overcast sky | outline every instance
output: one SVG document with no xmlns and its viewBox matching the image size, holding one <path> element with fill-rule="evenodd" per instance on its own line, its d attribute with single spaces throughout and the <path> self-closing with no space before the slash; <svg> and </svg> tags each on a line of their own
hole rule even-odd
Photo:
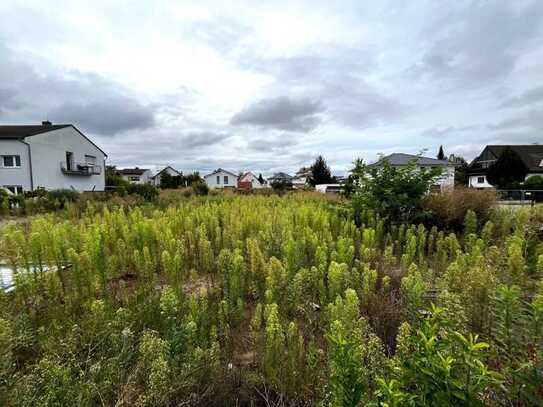
<svg viewBox="0 0 543 407">
<path fill-rule="evenodd" d="M 543 0 L 452 1 L 252 1 L 147 1 L 1 0 L 0 7 L 0 123 L 38 123 L 42 120 L 74 123 L 109 154 L 109 163 L 124 166 L 162 166 L 168 164 L 185 171 L 198 170 L 205 172 L 220 166 L 235 171 L 249 169 L 256 172 L 293 171 L 312 162 L 317 154 L 323 154 L 336 173 L 343 173 L 357 156 L 372 162 L 378 153 L 427 151 L 433 157 L 442 143 L 447 154 L 456 153 L 471 159 L 488 143 L 543 143 Z"/>
</svg>

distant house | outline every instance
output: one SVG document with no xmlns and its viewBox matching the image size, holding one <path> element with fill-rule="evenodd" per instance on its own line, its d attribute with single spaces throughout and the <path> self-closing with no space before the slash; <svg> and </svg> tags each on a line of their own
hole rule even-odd
<svg viewBox="0 0 543 407">
<path fill-rule="evenodd" d="M 543 175 L 543 145 L 487 145 L 483 150 L 470 164 L 468 168 L 469 181 L 468 182 L 469 187 L 481 189 L 486 188 L 494 188 L 488 182 L 486 177 L 488 168 L 497 161 L 505 149 L 509 147 L 512 150 L 520 157 L 528 169 L 528 173 L 526 179 L 533 175 Z"/>
<path fill-rule="evenodd" d="M 124 179 L 133 184 L 142 184 L 151 183 L 152 179 L 151 178 L 151 172 L 149 169 L 145 169 L 137 167 L 133 168 L 128 168 L 117 170 L 117 173 Z"/>
<path fill-rule="evenodd" d="M 442 175 L 438 178 L 432 188 L 442 190 L 446 188 L 454 188 L 455 170 L 455 164 L 447 160 L 441 160 L 429 157 L 425 157 L 421 156 L 402 153 L 393 153 L 380 159 L 375 163 L 370 165 L 369 167 L 376 166 L 381 166 L 385 160 L 393 167 L 401 167 L 406 166 L 415 160 L 416 166 L 420 169 L 442 168 Z"/>
<path fill-rule="evenodd" d="M 268 182 L 271 184 L 277 183 L 277 184 L 281 183 L 286 184 L 291 184 L 293 180 L 292 176 L 283 172 L 280 172 L 273 174 L 273 176 L 268 178 Z"/>
<path fill-rule="evenodd" d="M 47 189 L 71 189 L 79 191 L 103 191 L 105 187 L 105 165 L 106 153 L 102 150 L 72 124 L 63 124 L 55 125 L 48 121 L 44 121 L 41 125 L 0 125 L 0 187 L 13 194 L 18 194 L 27 191 L 32 191 L 39 187 Z"/>
<path fill-rule="evenodd" d="M 292 178 L 292 184 L 295 189 L 303 189 L 307 184 L 312 174 L 312 170 L 311 167 L 301 167 Z"/>
<path fill-rule="evenodd" d="M 182 176 L 182 173 L 174 169 L 174 168 L 170 166 L 167 166 L 161 170 L 151 177 L 151 183 L 156 186 L 159 187 L 161 184 L 161 178 L 162 174 L 166 173 L 173 177 L 174 176 Z"/>
<path fill-rule="evenodd" d="M 238 176 L 232 172 L 225 170 L 219 167 L 218 169 L 209 174 L 205 175 L 204 179 L 209 188 L 213 189 L 220 188 L 233 188 L 237 187 Z"/>
<path fill-rule="evenodd" d="M 247 173 L 242 174 L 238 179 L 237 187 L 241 189 L 259 189 L 267 187 L 266 183 L 261 183 L 258 177 L 254 173 L 250 172 L 245 172 Z"/>
</svg>

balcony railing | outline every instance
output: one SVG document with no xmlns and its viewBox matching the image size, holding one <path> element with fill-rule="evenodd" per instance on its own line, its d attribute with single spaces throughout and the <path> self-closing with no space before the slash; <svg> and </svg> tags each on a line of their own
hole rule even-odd
<svg viewBox="0 0 543 407">
<path fill-rule="evenodd" d="M 83 176 L 97 175 L 101 174 L 101 166 L 87 163 L 70 163 L 70 165 L 67 165 L 66 162 L 60 162 L 60 166 L 61 170 L 64 174 L 75 175 L 85 175 Z"/>
</svg>

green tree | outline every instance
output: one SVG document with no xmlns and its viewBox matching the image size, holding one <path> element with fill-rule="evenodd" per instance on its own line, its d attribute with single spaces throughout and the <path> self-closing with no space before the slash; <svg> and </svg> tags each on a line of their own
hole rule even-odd
<svg viewBox="0 0 543 407">
<path fill-rule="evenodd" d="M 443 150 L 443 146 L 441 145 L 439 149 L 439 151 L 437 155 L 437 159 L 441 160 L 445 160 L 446 158 Z"/>
<path fill-rule="evenodd" d="M 423 198 L 430 190 L 432 184 L 441 174 L 441 169 L 437 168 L 427 169 L 418 167 L 416 163 L 417 159 L 414 159 L 405 166 L 393 166 L 386 160 L 382 160 L 379 165 L 367 166 L 358 158 L 352 171 L 350 182 L 353 191 L 351 194 L 355 220 L 360 223 L 360 217 L 365 210 L 371 209 L 384 218 L 394 221 L 408 222 L 421 212 Z"/>
<path fill-rule="evenodd" d="M 311 174 L 308 181 L 311 186 L 314 186 L 320 184 L 324 184 L 333 183 L 334 180 L 331 174 L 331 171 L 325 160 L 323 156 L 319 155 L 311 167 Z"/>
<path fill-rule="evenodd" d="M 509 147 L 504 149 L 504 150 L 496 162 L 495 162 L 488 168 L 487 175 L 487 179 L 490 184 L 499 188 L 505 188 L 513 186 L 524 181 L 528 171 L 528 169 L 526 165 L 517 153 Z"/>
</svg>

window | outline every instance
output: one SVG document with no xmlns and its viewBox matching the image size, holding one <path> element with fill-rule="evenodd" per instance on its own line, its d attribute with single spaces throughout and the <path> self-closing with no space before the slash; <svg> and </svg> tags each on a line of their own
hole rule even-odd
<svg viewBox="0 0 543 407">
<path fill-rule="evenodd" d="M 224 184 L 228 184 L 229 180 L 229 177 L 228 176 L 224 176 Z"/>
<path fill-rule="evenodd" d="M 129 179 L 130 177 L 130 181 L 140 181 L 140 177 L 138 176 L 130 176 Z"/>
<path fill-rule="evenodd" d="M 73 168 L 73 153 L 71 152 L 66 152 L 66 169 L 67 171 L 71 171 Z"/>
<path fill-rule="evenodd" d="M 96 163 L 96 157 L 91 155 L 85 155 L 85 163 L 91 165 L 95 165 Z"/>
<path fill-rule="evenodd" d="M 21 166 L 21 162 L 20 157 L 19 155 L 6 155 L 2 156 L 2 163 L 3 167 L 10 168 L 16 168 Z"/>
<path fill-rule="evenodd" d="M 219 185 L 220 183 L 220 176 L 216 176 L 216 184 Z"/>
<path fill-rule="evenodd" d="M 485 182 L 485 178 L 483 175 L 482 177 L 478 177 L 477 179 L 477 183 L 481 184 Z"/>
<path fill-rule="evenodd" d="M 5 185 L 4 188 L 14 194 L 22 194 L 23 192 L 23 187 L 19 185 Z"/>
</svg>

